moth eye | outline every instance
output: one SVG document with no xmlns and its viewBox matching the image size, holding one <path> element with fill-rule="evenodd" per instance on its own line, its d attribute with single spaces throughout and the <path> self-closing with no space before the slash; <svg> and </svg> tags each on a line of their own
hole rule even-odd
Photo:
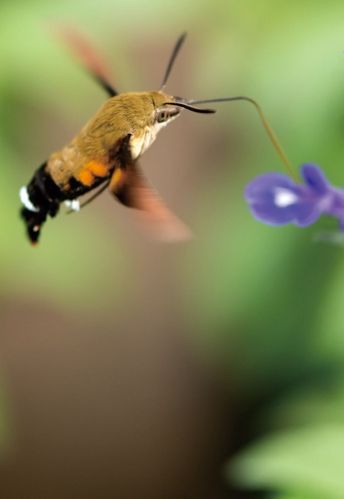
<svg viewBox="0 0 344 499">
<path fill-rule="evenodd" d="M 159 123 L 167 121 L 168 117 L 168 115 L 167 111 L 160 111 L 157 116 L 157 120 Z"/>
</svg>

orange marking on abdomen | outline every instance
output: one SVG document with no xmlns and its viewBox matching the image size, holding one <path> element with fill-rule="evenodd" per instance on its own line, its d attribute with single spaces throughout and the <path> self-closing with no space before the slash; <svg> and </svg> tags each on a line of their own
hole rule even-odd
<svg viewBox="0 0 344 499">
<path fill-rule="evenodd" d="M 80 172 L 78 178 L 79 181 L 86 186 L 90 187 L 94 183 L 95 177 L 105 177 L 109 174 L 108 169 L 104 164 L 93 160 L 85 164 L 85 165 Z"/>
<path fill-rule="evenodd" d="M 81 170 L 79 174 L 78 179 L 82 184 L 89 187 L 93 184 L 94 180 L 94 176 L 89 170 L 84 168 L 84 169 Z"/>
<path fill-rule="evenodd" d="M 105 177 L 108 173 L 108 168 L 103 164 L 99 162 L 95 161 L 91 161 L 86 164 L 84 168 L 88 170 L 95 176 L 101 177 Z"/>
</svg>

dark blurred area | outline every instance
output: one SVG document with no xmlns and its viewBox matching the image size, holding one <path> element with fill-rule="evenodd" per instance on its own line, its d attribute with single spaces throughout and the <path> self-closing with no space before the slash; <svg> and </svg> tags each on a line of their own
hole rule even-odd
<svg viewBox="0 0 344 499">
<path fill-rule="evenodd" d="M 282 168 L 253 110 L 246 103 L 220 104 L 216 115 L 200 116 L 186 112 L 161 135 L 140 161 L 146 174 L 170 207 L 193 229 L 195 239 L 183 244 L 159 244 L 149 239 L 131 211 L 115 203 L 107 192 L 79 213 L 47 221 L 38 248 L 29 246 L 19 214 L 18 190 L 50 154 L 68 142 L 107 98 L 52 34 L 55 22 L 75 27 L 87 35 L 112 66 L 114 85 L 122 91 L 158 88 L 174 41 L 185 28 L 190 33 L 167 86 L 170 93 L 196 99 L 245 94 L 258 99 L 296 167 L 303 162 L 318 162 L 335 185 L 344 185 L 343 159 L 343 3 L 333 0 L 330 9 L 321 1 L 175 2 L 171 6 L 156 0 L 43 2 L 3 1 L 0 7 L 0 153 L 1 157 L 0 222 L 2 229 L 0 258 L 0 499 L 110 499 L 343 499 L 344 397 L 343 246 L 313 242 L 321 230 L 337 230 L 331 220 L 323 220 L 315 227 L 302 231 L 295 227 L 270 228 L 253 221 L 243 198 L 244 186 L 256 175 Z"/>
<path fill-rule="evenodd" d="M 7 389 L 10 393 L 11 423 L 15 431 L 14 440 L 1 471 L 2 490 L 6 491 L 6 497 L 206 497 L 219 486 L 218 469 L 224 456 L 225 446 L 222 441 L 225 424 L 223 413 L 225 400 L 215 383 L 209 380 L 183 343 L 176 321 L 165 321 L 163 317 L 156 318 L 154 304 L 146 303 L 147 309 L 140 314 L 133 309 L 133 318 L 114 317 L 114 326 L 101 321 L 86 325 L 63 317 L 50 309 L 27 304 L 21 307 L 22 317 L 18 317 L 18 306 L 6 306 L 5 329 L 1 342 L 2 360 L 6 370 Z M 26 323 L 35 324 L 28 343 Z"/>
</svg>

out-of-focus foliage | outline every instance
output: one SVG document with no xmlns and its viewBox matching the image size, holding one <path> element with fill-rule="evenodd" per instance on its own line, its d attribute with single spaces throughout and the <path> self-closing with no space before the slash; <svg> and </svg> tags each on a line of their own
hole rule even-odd
<svg viewBox="0 0 344 499">
<path fill-rule="evenodd" d="M 72 217 L 60 216 L 46 225 L 40 247 L 33 250 L 27 243 L 18 214 L 18 191 L 48 154 L 68 141 L 103 101 L 103 96 L 53 38 L 50 27 L 60 22 L 79 26 L 110 58 L 119 88 L 135 90 L 158 85 L 160 74 L 150 74 L 151 62 L 137 64 L 141 47 L 169 46 L 185 27 L 190 33 L 191 49 L 178 60 L 189 95 L 195 98 L 247 94 L 259 100 L 295 166 L 303 162 L 320 163 L 333 185 L 344 185 L 344 67 L 343 2 L 302 1 L 224 1 L 97 0 L 46 2 L 42 0 L 2 1 L 0 7 L 0 153 L 1 164 L 0 209 L 0 298 L 4 301 L 47 303 L 65 313 L 87 321 L 105 317 L 109 324 L 116 324 L 115 316 L 125 309 L 130 317 L 141 304 L 135 304 L 135 291 L 142 286 L 142 262 L 151 251 L 158 256 L 149 278 L 160 279 L 159 255 L 172 254 L 173 278 L 166 279 L 166 286 L 174 287 L 175 309 L 185 319 L 194 349 L 220 372 L 237 397 L 238 415 L 250 410 L 249 428 L 244 428 L 246 449 L 226 466 L 228 480 L 245 488 L 270 490 L 277 499 L 338 499 L 344 497 L 344 376 L 344 250 L 341 246 L 314 242 L 314 238 L 321 229 L 336 229 L 333 222 L 325 219 L 311 229 L 265 227 L 252 219 L 242 195 L 246 181 L 261 173 L 282 168 L 261 127 L 253 108 L 246 104 L 223 104 L 214 118 L 183 116 L 188 124 L 177 145 L 166 141 L 159 158 L 161 170 L 167 157 L 185 144 L 185 177 L 173 185 L 176 191 L 185 184 L 180 200 L 190 222 L 196 233 L 195 241 L 182 248 L 153 250 L 138 238 L 132 248 L 130 217 L 110 200 L 103 211 L 95 205 Z M 166 322 L 173 313 L 166 307 Z M 149 297 L 150 282 L 144 284 Z"/>
<path fill-rule="evenodd" d="M 342 498 L 344 494 L 343 472 L 344 450 L 344 426 L 343 422 L 344 400 L 343 382 L 339 380 L 336 384 L 318 383 L 317 388 L 311 387 L 298 390 L 281 400 L 274 401 L 269 410 L 261 414 L 261 425 L 266 424 L 273 430 L 269 435 L 247 449 L 229 467 L 229 476 L 242 484 L 258 489 L 275 489 L 295 494 L 297 498 L 332 499 Z"/>
<path fill-rule="evenodd" d="M 244 485 L 248 485 L 258 489 L 281 489 L 316 499 L 341 499 L 344 495 L 343 471 L 344 451 L 344 424 L 339 425 L 308 425 L 306 428 L 287 430 L 266 438 L 243 454 L 232 468 L 237 480 L 241 480 Z"/>
</svg>

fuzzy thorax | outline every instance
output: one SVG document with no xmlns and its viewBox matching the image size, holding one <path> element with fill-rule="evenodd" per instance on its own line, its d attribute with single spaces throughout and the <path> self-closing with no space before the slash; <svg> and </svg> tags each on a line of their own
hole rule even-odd
<svg viewBox="0 0 344 499">
<path fill-rule="evenodd" d="M 166 126 L 168 122 L 158 123 L 157 122 L 150 126 L 146 126 L 143 130 L 138 132 L 134 134 L 130 141 L 130 146 L 132 158 L 135 160 L 139 157 L 152 145 L 156 138 L 159 131 Z"/>
</svg>

